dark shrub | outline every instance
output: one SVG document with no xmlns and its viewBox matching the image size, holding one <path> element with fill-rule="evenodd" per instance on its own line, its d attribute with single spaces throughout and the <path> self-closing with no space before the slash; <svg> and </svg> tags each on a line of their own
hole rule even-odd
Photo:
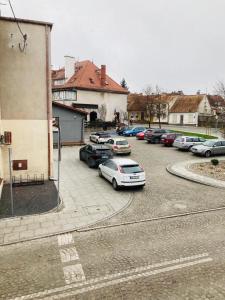
<svg viewBox="0 0 225 300">
<path fill-rule="evenodd" d="M 217 159 L 211 159 L 211 161 L 212 165 L 217 166 L 219 164 L 219 160 Z"/>
</svg>

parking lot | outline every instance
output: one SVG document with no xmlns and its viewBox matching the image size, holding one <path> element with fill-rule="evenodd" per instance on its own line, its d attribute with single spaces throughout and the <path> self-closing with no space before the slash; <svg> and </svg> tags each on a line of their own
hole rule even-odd
<svg viewBox="0 0 225 300">
<path fill-rule="evenodd" d="M 133 196 L 132 204 L 122 213 L 102 224 L 106 225 L 119 222 L 134 221 L 142 219 L 176 214 L 211 208 L 219 207 L 224 205 L 223 191 L 212 187 L 206 186 L 185 180 L 172 175 L 166 171 L 166 167 L 170 164 L 182 161 L 199 159 L 199 157 L 195 157 L 192 153 L 178 150 L 172 147 L 165 147 L 160 144 L 149 144 L 142 140 L 138 141 L 135 137 L 129 137 L 127 138 L 132 148 L 132 152 L 129 158 L 133 159 L 142 165 L 146 173 L 146 187 L 142 190 L 132 190 Z M 108 184 L 108 193 L 115 193 L 110 184 Z M 105 185 L 105 179 L 98 179 L 104 182 L 101 183 Z M 124 195 L 121 192 L 121 197 Z M 88 168 L 85 164 L 84 167 Z M 92 169 L 90 175 L 92 174 Z"/>
</svg>

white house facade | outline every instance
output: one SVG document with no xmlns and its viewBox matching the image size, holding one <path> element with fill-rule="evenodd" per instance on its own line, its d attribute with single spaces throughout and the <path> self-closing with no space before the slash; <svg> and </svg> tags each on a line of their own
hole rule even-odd
<svg viewBox="0 0 225 300">
<path fill-rule="evenodd" d="M 127 110 L 127 97 L 129 93 L 127 89 L 123 88 L 106 74 L 106 66 L 102 65 L 100 69 L 90 61 L 76 62 L 74 58 L 70 57 L 65 57 L 65 68 L 52 71 L 52 93 L 53 101 L 83 109 L 87 112 L 87 121 L 94 121 L 97 119 L 101 119 L 104 121 L 112 121 L 115 117 L 115 113 L 119 114 L 121 122 L 122 121 Z"/>
</svg>

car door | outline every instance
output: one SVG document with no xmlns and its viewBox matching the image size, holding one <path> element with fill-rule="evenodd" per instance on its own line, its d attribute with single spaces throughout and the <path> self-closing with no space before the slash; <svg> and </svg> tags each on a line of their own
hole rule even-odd
<svg viewBox="0 0 225 300">
<path fill-rule="evenodd" d="M 107 146 L 112 150 L 114 144 L 114 140 L 113 139 L 109 139 L 106 143 Z"/>
<path fill-rule="evenodd" d="M 224 153 L 223 152 L 223 147 L 221 141 L 217 141 L 217 143 L 216 141 L 213 147 L 213 153 L 217 155 Z"/>
<path fill-rule="evenodd" d="M 102 164 L 102 169 L 101 167 L 102 174 L 107 180 L 111 181 L 112 173 L 111 168 L 112 170 L 112 162 L 111 160 L 107 160 L 106 162 Z"/>
<path fill-rule="evenodd" d="M 225 141 L 221 141 L 222 146 L 221 153 L 222 154 L 224 155 L 225 153 Z"/>
<path fill-rule="evenodd" d="M 92 153 L 93 151 L 92 146 L 91 145 L 87 145 L 87 146 L 84 153 L 86 153 L 84 155 L 84 159 L 87 161 Z"/>
</svg>

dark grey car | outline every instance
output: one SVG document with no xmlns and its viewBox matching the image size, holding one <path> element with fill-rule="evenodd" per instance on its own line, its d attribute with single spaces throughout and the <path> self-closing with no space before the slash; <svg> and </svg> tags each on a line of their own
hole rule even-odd
<svg viewBox="0 0 225 300">
<path fill-rule="evenodd" d="M 224 155 L 225 153 L 225 140 L 209 140 L 204 143 L 200 145 L 196 145 L 191 148 L 192 153 L 200 155 L 207 157 L 209 157 L 213 155 Z"/>
<path fill-rule="evenodd" d="M 91 169 L 92 168 L 96 167 L 100 164 L 113 157 L 113 154 L 109 147 L 104 145 L 90 145 L 90 144 L 81 148 L 79 153 L 79 157 L 81 161 L 85 161 Z"/>
</svg>

